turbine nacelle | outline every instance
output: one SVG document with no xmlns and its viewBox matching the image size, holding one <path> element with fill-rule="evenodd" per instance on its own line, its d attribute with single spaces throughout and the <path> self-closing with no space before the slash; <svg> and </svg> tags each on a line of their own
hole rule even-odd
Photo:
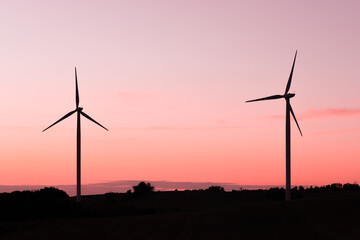
<svg viewBox="0 0 360 240">
<path fill-rule="evenodd" d="M 285 99 L 293 98 L 295 95 L 295 93 L 288 93 L 283 96 Z"/>
<path fill-rule="evenodd" d="M 75 110 L 81 112 L 82 112 L 83 108 L 81 107 L 79 107 Z"/>
</svg>

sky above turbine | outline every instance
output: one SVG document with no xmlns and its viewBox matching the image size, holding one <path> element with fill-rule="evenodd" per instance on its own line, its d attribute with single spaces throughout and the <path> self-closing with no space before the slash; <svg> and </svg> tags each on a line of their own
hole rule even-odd
<svg viewBox="0 0 360 240">
<path fill-rule="evenodd" d="M 107 132 L 92 122 L 82 118 L 82 183 L 95 183 L 120 180 L 143 179 L 157 181 L 225 182 L 248 185 L 285 185 L 285 103 L 283 99 L 245 104 L 246 100 L 284 93 L 295 52 L 298 51 L 290 93 L 296 93 L 291 103 L 304 136 L 300 135 L 292 119 L 292 184 L 318 185 L 336 182 L 359 182 L 360 163 L 358 142 L 360 138 L 360 71 L 359 67 L 360 46 L 360 1 L 135 1 L 8 1 L 0 2 L 0 80 L 1 84 L 0 121 L 0 185 L 30 184 L 45 185 L 74 184 L 76 179 L 76 116 L 72 116 L 43 133 L 41 131 L 67 113 L 75 109 L 75 90 L 74 67 L 77 67 L 80 103 L 86 113 L 111 131 Z"/>
</svg>

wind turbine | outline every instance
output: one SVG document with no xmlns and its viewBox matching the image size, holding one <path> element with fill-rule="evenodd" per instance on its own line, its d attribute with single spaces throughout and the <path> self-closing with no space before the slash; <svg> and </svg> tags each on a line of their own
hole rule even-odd
<svg viewBox="0 0 360 240">
<path fill-rule="evenodd" d="M 43 132 L 45 131 L 56 124 L 67 118 L 76 112 L 77 112 L 77 199 L 76 197 L 77 202 L 81 202 L 81 136 L 80 117 L 81 115 L 98 125 L 108 131 L 108 129 L 103 126 L 88 115 L 84 112 L 82 110 L 84 109 L 81 107 L 79 107 L 79 96 L 77 78 L 77 72 L 75 67 L 75 73 L 76 93 L 75 99 L 76 101 L 76 109 L 68 113 L 61 118 L 57 121 L 42 131 Z"/>
<path fill-rule="evenodd" d="M 250 100 L 245 102 L 251 102 L 267 100 L 271 100 L 283 98 L 286 100 L 286 201 L 291 200 L 291 179 L 290 162 L 291 164 L 290 157 L 291 159 L 290 150 L 290 113 L 291 113 L 300 132 L 300 133 L 302 137 L 302 133 L 292 108 L 290 104 L 290 98 L 294 97 L 296 95 L 293 93 L 289 93 L 289 91 L 291 84 L 293 73 L 295 63 L 296 59 L 297 51 L 296 51 L 291 71 L 287 84 L 286 89 L 284 95 L 275 95 L 258 99 Z"/>
</svg>

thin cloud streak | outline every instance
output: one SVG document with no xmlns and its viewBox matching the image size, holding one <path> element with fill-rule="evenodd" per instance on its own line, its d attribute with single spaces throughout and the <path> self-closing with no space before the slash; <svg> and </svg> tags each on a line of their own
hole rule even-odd
<svg viewBox="0 0 360 240">
<path fill-rule="evenodd" d="M 176 126 L 153 126 L 143 127 L 125 128 L 119 128 L 122 129 L 127 129 L 146 130 L 209 130 L 228 129 L 239 129 L 244 127 L 239 125 L 235 125 L 233 126 L 202 126 L 204 127 L 198 126 L 190 126 L 186 127 Z"/>
<path fill-rule="evenodd" d="M 325 131 L 320 131 L 312 132 L 313 134 L 317 134 L 321 135 L 326 134 L 340 134 L 353 133 L 360 132 L 360 128 L 356 129 L 345 129 L 341 130 Z"/>
<path fill-rule="evenodd" d="M 118 91 L 118 96 L 121 97 L 132 97 L 130 98 L 137 97 L 142 97 L 140 98 L 147 97 L 154 97 L 158 96 L 158 94 L 149 92 L 135 91 L 120 91 L 119 93 Z"/>
<path fill-rule="evenodd" d="M 360 117 L 360 109 L 354 109 L 338 108 L 334 108 L 336 109 L 331 109 L 317 110 L 313 109 L 306 112 L 300 115 L 300 118 L 304 120 L 304 119 L 319 118 L 323 118 L 342 117 L 348 118 L 353 117 Z"/>
<path fill-rule="evenodd" d="M 299 114 L 299 118 L 300 120 L 304 120 L 322 118 L 347 118 L 360 117 L 360 109 L 356 109 L 338 108 L 331 108 L 329 109 L 311 109 L 303 113 Z M 284 115 L 273 115 L 268 118 L 277 119 L 281 119 L 285 117 Z"/>
<path fill-rule="evenodd" d="M 156 93 L 149 92 L 133 91 L 121 91 L 117 93 L 117 97 L 122 101 L 126 102 L 127 103 L 137 103 L 149 101 L 149 99 L 154 99 L 159 97 L 160 95 Z"/>
</svg>

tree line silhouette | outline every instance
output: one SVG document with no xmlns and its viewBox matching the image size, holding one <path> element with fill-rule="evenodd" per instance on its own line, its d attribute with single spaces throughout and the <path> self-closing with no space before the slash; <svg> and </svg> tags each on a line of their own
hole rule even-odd
<svg viewBox="0 0 360 240">
<path fill-rule="evenodd" d="M 84 206 L 76 202 L 74 198 L 69 197 L 67 193 L 62 190 L 52 187 L 48 187 L 34 191 L 16 191 L 9 193 L 0 193 L 0 220 L 39 219 L 54 217 L 77 217 L 98 216 L 102 215 L 101 211 L 106 210 L 108 215 L 115 214 L 122 212 L 128 215 L 137 214 L 143 214 L 131 210 L 131 206 L 127 209 L 118 209 L 118 212 L 111 213 L 111 206 L 120 203 L 127 203 L 136 204 L 137 199 L 144 199 L 144 196 L 156 194 L 155 187 L 149 183 L 141 182 L 133 187 L 133 191 L 129 190 L 127 193 L 114 193 L 112 192 L 102 195 L 105 200 L 99 205 L 103 205 L 96 214 L 93 210 L 91 206 Z M 211 186 L 206 189 L 185 190 L 181 192 L 191 194 L 195 193 L 200 194 L 205 193 L 204 198 L 221 198 L 222 195 L 229 197 L 234 196 L 234 199 L 241 199 L 241 197 L 260 193 L 259 198 L 266 200 L 280 200 L 284 199 L 285 188 L 276 188 L 252 190 L 241 189 L 226 192 L 222 186 Z M 291 188 L 293 198 L 303 198 L 305 194 L 312 193 L 349 192 L 356 192 L 360 191 L 360 186 L 356 183 L 352 184 L 348 183 L 344 184 L 334 183 L 323 186 L 311 186 L 306 188 L 302 186 Z M 170 192 L 176 194 L 181 191 L 174 190 Z"/>
</svg>

